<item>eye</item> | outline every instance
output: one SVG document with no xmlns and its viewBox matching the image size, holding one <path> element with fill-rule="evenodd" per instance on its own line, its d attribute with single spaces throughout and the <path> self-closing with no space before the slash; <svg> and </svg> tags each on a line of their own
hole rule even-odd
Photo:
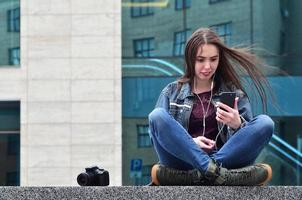
<svg viewBox="0 0 302 200">
<path fill-rule="evenodd" d="M 213 62 L 217 61 L 217 58 L 215 58 L 210 60 Z"/>
<path fill-rule="evenodd" d="M 198 62 L 204 62 L 204 59 L 197 59 Z"/>
</svg>

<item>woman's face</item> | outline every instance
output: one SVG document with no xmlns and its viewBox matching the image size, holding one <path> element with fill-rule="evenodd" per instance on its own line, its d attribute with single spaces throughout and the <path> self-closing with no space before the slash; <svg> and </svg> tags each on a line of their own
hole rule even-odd
<svg viewBox="0 0 302 200">
<path fill-rule="evenodd" d="M 199 48 L 196 56 L 195 67 L 195 78 L 200 81 L 205 81 L 210 80 L 213 75 L 215 72 L 218 66 L 219 60 L 219 53 L 218 49 L 215 45 L 211 44 L 204 44 Z"/>
</svg>

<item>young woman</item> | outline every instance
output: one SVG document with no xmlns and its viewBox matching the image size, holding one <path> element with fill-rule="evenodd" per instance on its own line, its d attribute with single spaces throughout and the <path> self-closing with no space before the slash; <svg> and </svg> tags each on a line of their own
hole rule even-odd
<svg viewBox="0 0 302 200">
<path fill-rule="evenodd" d="M 153 166 L 151 174 L 153 184 L 158 185 L 263 185 L 272 178 L 272 168 L 266 164 L 253 164 L 256 158 L 272 136 L 274 124 L 270 117 L 263 115 L 253 117 L 248 97 L 242 85 L 239 72 L 250 76 L 261 98 L 263 105 L 266 106 L 266 96 L 265 89 L 268 84 L 264 76 L 256 66 L 262 66 L 253 55 L 242 49 L 237 49 L 226 47 L 216 33 L 209 29 L 201 28 L 194 32 L 186 44 L 185 53 L 185 74 L 177 81 L 169 84 L 163 89 L 157 102 L 156 107 L 149 115 L 150 136 L 159 159 L 159 164 Z M 223 92 L 236 92 L 234 106 L 229 106 L 219 101 Z"/>
</svg>

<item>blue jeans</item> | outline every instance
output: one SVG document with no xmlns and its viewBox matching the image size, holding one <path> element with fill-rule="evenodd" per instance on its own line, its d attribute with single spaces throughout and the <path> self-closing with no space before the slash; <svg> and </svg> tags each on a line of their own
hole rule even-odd
<svg viewBox="0 0 302 200">
<path fill-rule="evenodd" d="M 155 108 L 149 115 L 149 133 L 160 163 L 166 166 L 183 170 L 189 170 L 194 168 L 198 169 L 202 172 L 206 172 L 210 158 L 216 160 L 216 162 L 229 169 L 243 167 L 253 163 L 261 151 L 271 138 L 274 130 L 274 123 L 271 118 L 266 115 L 259 115 L 249 122 L 242 128 L 237 131 L 218 151 L 208 154 L 201 149 L 194 141 L 185 128 L 171 116 L 162 108 Z"/>
</svg>

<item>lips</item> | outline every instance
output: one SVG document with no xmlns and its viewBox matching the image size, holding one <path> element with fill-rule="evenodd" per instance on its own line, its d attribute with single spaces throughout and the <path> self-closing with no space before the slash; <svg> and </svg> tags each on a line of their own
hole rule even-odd
<svg viewBox="0 0 302 200">
<path fill-rule="evenodd" d="M 212 73 L 210 72 L 201 72 L 201 74 L 205 76 L 208 76 Z"/>
</svg>

